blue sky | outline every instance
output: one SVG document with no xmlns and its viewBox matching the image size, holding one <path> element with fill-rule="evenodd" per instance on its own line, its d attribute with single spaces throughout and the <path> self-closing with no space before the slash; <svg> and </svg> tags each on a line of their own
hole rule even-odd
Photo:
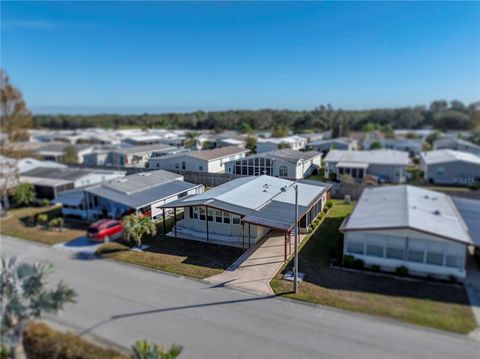
<svg viewBox="0 0 480 359">
<path fill-rule="evenodd" d="M 435 99 L 459 99 L 468 103 L 480 100 L 480 2 L 355 2 L 208 3 L 112 2 L 2 2 L 2 21 L 1 64 L 24 95 L 32 109 L 59 108 L 69 112 L 88 107 L 93 111 L 104 109 L 123 111 L 128 108 L 140 112 L 144 109 L 204 109 L 275 108 L 310 109 L 320 104 L 331 103 L 334 107 L 351 108 L 387 107 L 426 104 Z"/>
</svg>

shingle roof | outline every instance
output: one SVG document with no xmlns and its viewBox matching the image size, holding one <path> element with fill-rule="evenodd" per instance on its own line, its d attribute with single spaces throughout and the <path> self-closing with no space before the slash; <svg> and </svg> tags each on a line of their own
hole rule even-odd
<svg viewBox="0 0 480 359">
<path fill-rule="evenodd" d="M 86 191 L 100 197 L 108 199 L 114 202 L 122 204 L 134 208 L 139 208 L 161 200 L 182 192 L 184 192 L 199 186 L 201 186 L 179 180 L 172 180 L 172 181 L 161 183 L 130 193 L 120 192 L 106 186 L 102 185 L 89 188 Z"/>
<path fill-rule="evenodd" d="M 290 149 L 281 149 L 272 151 L 264 152 L 252 157 L 260 157 L 273 159 L 273 158 L 282 160 L 286 162 L 295 163 L 302 159 L 304 160 L 308 160 L 322 155 L 316 151 L 307 151 L 303 152 Z"/>
<path fill-rule="evenodd" d="M 169 145 L 163 144 L 154 144 L 152 145 L 148 145 L 134 146 L 114 149 L 110 151 L 113 152 L 125 154 L 142 154 L 160 151 L 177 150 L 177 148 Z"/>
<path fill-rule="evenodd" d="M 190 153 L 184 154 L 184 155 L 204 160 L 211 160 L 235 154 L 241 153 L 245 153 L 249 151 L 241 148 L 237 146 L 227 146 L 225 147 L 208 150 L 194 151 Z"/>
<path fill-rule="evenodd" d="M 378 149 L 380 150 L 360 151 L 334 150 L 330 150 L 324 161 L 327 162 L 362 162 L 372 164 L 407 165 L 409 164 L 409 158 L 408 153 L 401 151 L 394 150 Z"/>
<path fill-rule="evenodd" d="M 448 195 L 441 193 L 417 187 L 404 185 L 366 188 L 363 192 L 348 220 L 342 226 L 341 231 L 364 230 L 399 229 L 405 228 L 416 230 L 469 245 L 473 244 L 468 229 L 453 202 Z"/>
<path fill-rule="evenodd" d="M 78 179 L 91 173 L 91 170 L 78 168 L 67 167 L 63 168 L 41 167 L 37 167 L 21 174 L 22 177 L 32 177 L 43 178 L 58 179 L 74 181 Z"/>
<path fill-rule="evenodd" d="M 427 164 L 444 163 L 445 162 L 460 161 L 472 163 L 480 165 L 480 156 L 468 152 L 458 151 L 445 149 L 443 150 L 437 150 L 420 153 L 422 158 Z"/>
</svg>

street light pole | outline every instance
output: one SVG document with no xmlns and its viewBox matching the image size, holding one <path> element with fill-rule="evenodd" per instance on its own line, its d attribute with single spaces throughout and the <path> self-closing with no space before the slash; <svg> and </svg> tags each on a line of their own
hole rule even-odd
<svg viewBox="0 0 480 359">
<path fill-rule="evenodd" d="M 294 246 L 294 293 L 296 294 L 298 291 L 298 237 L 299 233 L 298 218 L 298 187 L 297 183 L 294 187 L 295 191 L 295 225 Z"/>
</svg>

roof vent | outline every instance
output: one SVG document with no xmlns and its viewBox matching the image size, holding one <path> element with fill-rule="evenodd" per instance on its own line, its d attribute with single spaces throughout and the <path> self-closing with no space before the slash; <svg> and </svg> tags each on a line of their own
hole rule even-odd
<svg viewBox="0 0 480 359">
<path fill-rule="evenodd" d="M 427 195 L 424 196 L 425 199 L 429 199 L 429 196 Z"/>
<path fill-rule="evenodd" d="M 269 188 L 269 185 L 268 184 L 264 184 L 263 187 L 264 188 Z"/>
<path fill-rule="evenodd" d="M 439 211 L 438 209 L 434 211 L 433 214 L 436 215 L 440 215 L 441 214 L 440 209 Z"/>
<path fill-rule="evenodd" d="M 149 172 L 143 172 L 138 174 L 140 176 L 149 176 L 152 174 Z"/>
</svg>

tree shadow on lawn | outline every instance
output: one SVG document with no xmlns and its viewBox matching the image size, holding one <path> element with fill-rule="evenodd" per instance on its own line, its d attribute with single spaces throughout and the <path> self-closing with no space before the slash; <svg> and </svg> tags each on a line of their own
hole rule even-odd
<svg viewBox="0 0 480 359">
<path fill-rule="evenodd" d="M 341 258 L 343 245 L 343 236 L 338 229 L 344 217 L 330 217 L 325 219 L 320 227 L 304 245 L 299 254 L 299 271 L 306 273 L 304 282 L 332 290 L 338 290 L 362 292 L 398 297 L 408 297 L 456 304 L 469 305 L 469 301 L 463 286 L 430 281 L 425 279 L 413 280 L 405 280 L 392 277 L 384 277 L 367 273 L 345 271 L 341 269 L 330 267 L 331 261 L 336 258 Z M 283 271 L 291 270 L 293 262 L 290 262 Z M 291 294 L 291 292 L 285 292 L 280 294 Z"/>
<path fill-rule="evenodd" d="M 239 257 L 244 253 L 244 249 L 239 248 L 184 239 L 177 239 L 169 237 L 159 236 L 152 238 L 148 238 L 142 242 L 150 246 L 145 252 L 155 253 L 180 257 L 185 257 L 182 261 L 182 263 L 207 267 L 217 269 L 226 269 Z"/>
</svg>

